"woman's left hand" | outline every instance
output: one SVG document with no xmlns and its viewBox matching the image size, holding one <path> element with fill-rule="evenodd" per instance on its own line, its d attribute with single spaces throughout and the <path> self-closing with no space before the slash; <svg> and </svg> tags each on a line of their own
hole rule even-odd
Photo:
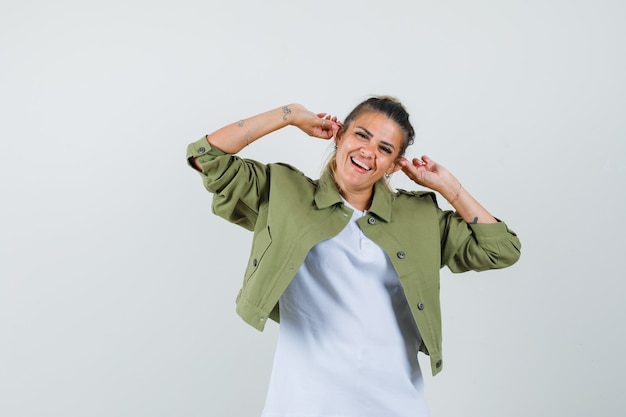
<svg viewBox="0 0 626 417">
<path fill-rule="evenodd" d="M 413 181 L 420 185 L 431 189 L 440 193 L 446 198 L 452 198 L 459 188 L 460 182 L 444 167 L 425 155 L 420 158 L 413 158 L 412 162 L 404 158 L 400 158 L 399 164 L 403 172 Z"/>
<path fill-rule="evenodd" d="M 402 157 L 398 162 L 403 172 L 412 180 L 418 184 L 429 188 L 441 194 L 456 210 L 467 223 L 496 223 L 497 221 L 491 214 L 462 187 L 460 183 L 446 168 L 424 155 L 420 158 L 413 158 L 412 162 Z"/>
</svg>

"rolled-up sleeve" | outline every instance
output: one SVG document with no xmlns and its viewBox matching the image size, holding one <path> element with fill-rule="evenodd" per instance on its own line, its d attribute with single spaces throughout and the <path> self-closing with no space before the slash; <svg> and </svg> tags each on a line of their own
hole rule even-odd
<svg viewBox="0 0 626 417">
<path fill-rule="evenodd" d="M 267 166 L 254 160 L 243 159 L 235 155 L 231 155 L 212 145 L 204 138 L 187 145 L 187 162 L 192 168 L 197 169 L 192 160 L 193 158 L 201 169 L 200 174 L 205 188 L 213 194 L 212 210 L 217 215 L 233 223 L 241 226 L 249 230 L 253 230 L 261 203 L 268 194 L 268 173 Z"/>
<path fill-rule="evenodd" d="M 514 264 L 520 258 L 521 250 L 521 243 L 515 232 L 509 229 L 503 221 L 487 224 L 468 224 L 456 213 L 448 213 L 441 218 L 442 236 L 442 266 L 447 266 L 453 272 L 478 271 L 504 268 Z"/>
</svg>

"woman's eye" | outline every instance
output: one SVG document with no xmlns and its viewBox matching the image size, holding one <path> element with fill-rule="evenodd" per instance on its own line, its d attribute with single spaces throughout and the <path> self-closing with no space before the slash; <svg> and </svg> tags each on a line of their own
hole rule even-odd
<svg viewBox="0 0 626 417">
<path fill-rule="evenodd" d="M 380 148 L 382 152 L 390 154 L 392 153 L 392 150 L 390 148 L 386 147 L 382 147 Z"/>
<path fill-rule="evenodd" d="M 367 139 L 367 136 L 362 132 L 356 132 L 356 135 L 360 137 L 360 138 Z"/>
</svg>

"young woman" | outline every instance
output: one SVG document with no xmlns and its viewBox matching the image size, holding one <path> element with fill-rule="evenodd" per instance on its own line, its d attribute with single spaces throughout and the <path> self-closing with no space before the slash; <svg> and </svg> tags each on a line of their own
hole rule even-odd
<svg viewBox="0 0 626 417">
<path fill-rule="evenodd" d="M 340 417 L 428 416 L 423 396 L 423 379 L 417 359 L 418 350 L 429 355 L 433 375 L 442 370 L 441 319 L 439 300 L 439 269 L 445 265 L 453 272 L 502 268 L 514 264 L 520 256 L 520 243 L 515 233 L 481 206 L 449 171 L 426 156 L 409 161 L 403 157 L 415 134 L 403 104 L 391 97 L 373 97 L 359 104 L 342 123 L 325 113 L 316 114 L 295 103 L 228 125 L 188 146 L 187 160 L 200 173 L 206 188 L 213 193 L 213 212 L 254 232 L 251 253 L 242 288 L 237 298 L 237 312 L 247 323 L 262 331 L 268 317 L 280 322 L 279 339 L 263 417 Z M 323 139 L 334 139 L 336 149 L 320 179 L 309 179 L 295 168 L 285 164 L 267 164 L 239 158 L 235 154 L 254 141 L 289 124 L 297 127 L 309 135 Z M 400 170 L 416 183 L 442 194 L 456 210 L 440 210 L 433 192 L 391 191 L 385 178 Z"/>
</svg>

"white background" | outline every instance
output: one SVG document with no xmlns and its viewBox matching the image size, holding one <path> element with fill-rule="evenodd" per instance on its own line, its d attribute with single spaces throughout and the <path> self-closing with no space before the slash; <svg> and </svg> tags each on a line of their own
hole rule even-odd
<svg viewBox="0 0 626 417">
<path fill-rule="evenodd" d="M 271 322 L 263 334 L 242 323 L 233 310 L 252 235 L 210 214 L 210 197 L 184 159 L 187 144 L 227 123 L 294 101 L 343 118 L 354 105 L 371 94 L 392 94 L 405 101 L 417 130 L 417 139 L 408 156 L 427 154 L 447 166 L 486 207 L 517 231 L 524 245 L 520 262 L 507 270 L 442 276 L 445 370 L 437 377 L 426 376 L 427 397 L 434 416 L 624 416 L 624 263 L 626 59 L 625 3 L 620 0 L 400 1 L 168 1 L 113 0 L 104 2 L 23 0 L 3 3 L 0 14 L 0 413 L 2 417 L 49 416 L 258 416 L 263 404 L 278 327 Z M 317 178 L 329 146 L 289 127 L 245 149 L 243 154 L 265 162 L 286 161 Z M 416 188 L 403 182 L 398 173 L 395 185 Z"/>
</svg>

